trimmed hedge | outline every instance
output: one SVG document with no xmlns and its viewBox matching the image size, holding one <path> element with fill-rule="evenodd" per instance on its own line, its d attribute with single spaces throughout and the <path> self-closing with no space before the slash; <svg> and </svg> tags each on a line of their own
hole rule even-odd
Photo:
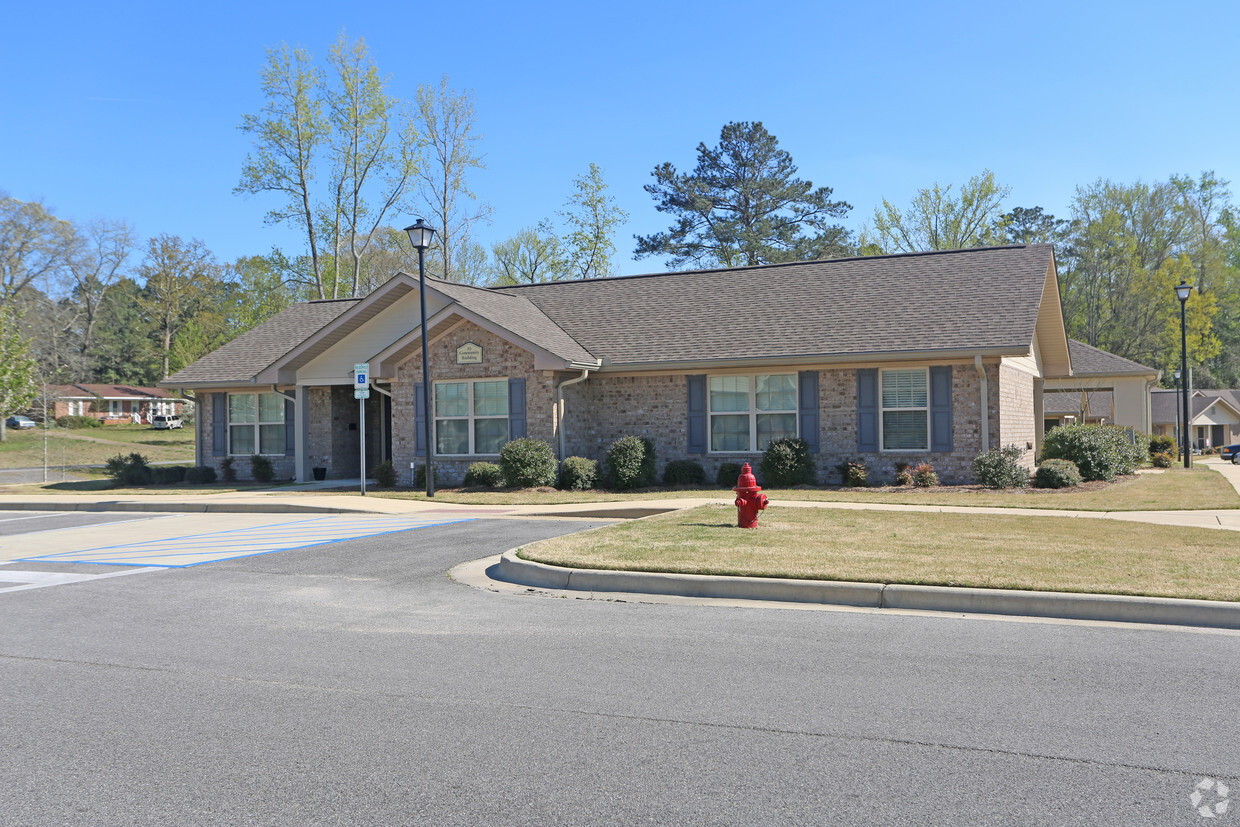
<svg viewBox="0 0 1240 827">
<path fill-rule="evenodd" d="M 504 472 L 500 465 L 488 462 L 474 462 L 468 467 L 463 480 L 463 486 L 470 487 L 497 488 L 504 484 Z"/>
<path fill-rule="evenodd" d="M 1076 465 L 1070 461 L 1058 459 L 1046 459 L 1038 466 L 1033 476 L 1033 486 L 1040 488 L 1058 489 L 1079 485 L 1082 479 Z"/>
<path fill-rule="evenodd" d="M 973 462 L 973 470 L 981 485 L 988 488 L 999 489 L 1028 487 L 1030 483 L 1030 471 L 1018 463 L 1026 450 L 1016 445 L 1008 445 L 998 450 L 989 450 L 978 455 Z"/>
<path fill-rule="evenodd" d="M 275 471 L 272 461 L 267 457 L 255 454 L 250 456 L 250 465 L 252 478 L 256 481 L 265 483 L 269 483 L 273 481 L 275 477 Z"/>
<path fill-rule="evenodd" d="M 562 490 L 578 491 L 583 490 L 590 490 L 599 486 L 599 475 L 598 462 L 584 457 L 573 456 L 565 459 L 561 464 L 560 476 L 557 487 Z"/>
<path fill-rule="evenodd" d="M 734 462 L 725 462 L 720 464 L 716 477 L 716 486 L 722 488 L 731 489 L 735 487 L 742 470 L 742 464 Z"/>
<path fill-rule="evenodd" d="M 1171 453 L 1174 459 L 1179 457 L 1179 446 L 1175 437 L 1168 435 L 1153 435 L 1149 437 L 1149 453 L 1152 460 L 1158 453 Z"/>
<path fill-rule="evenodd" d="M 105 464 L 105 473 L 112 478 L 117 485 L 127 487 L 137 487 L 149 485 L 153 479 L 151 469 L 145 457 L 137 452 L 124 456 L 119 454 L 107 460 Z"/>
<path fill-rule="evenodd" d="M 1148 457 L 1148 438 L 1138 434 L 1133 442 L 1124 428 L 1111 425 L 1079 424 L 1055 427 L 1046 435 L 1042 450 L 1042 459 L 1062 459 L 1074 462 L 1083 480 L 1111 480 L 1120 475 L 1132 474 Z"/>
<path fill-rule="evenodd" d="M 372 472 L 375 478 L 377 486 L 381 488 L 393 488 L 396 484 L 396 474 L 394 469 L 390 460 L 386 460 L 374 468 Z"/>
<path fill-rule="evenodd" d="M 815 483 L 815 471 L 808 444 L 805 440 L 794 437 L 786 437 L 771 441 L 763 454 L 760 465 L 763 484 L 769 487 L 789 487 L 805 484 L 811 485 Z"/>
<path fill-rule="evenodd" d="M 662 483 L 666 486 L 686 485 L 705 486 L 706 480 L 706 474 L 704 468 L 699 462 L 692 460 L 672 460 L 665 466 Z"/>
<path fill-rule="evenodd" d="M 59 427 L 70 429 L 83 428 L 102 428 L 102 424 L 97 418 L 79 415 L 68 415 L 59 417 L 55 419 L 55 424 Z"/>
<path fill-rule="evenodd" d="M 509 442 L 500 450 L 500 464 L 503 474 L 504 482 L 507 487 L 521 488 L 551 486 L 556 480 L 558 464 L 551 445 L 545 441 L 529 437 L 523 437 Z"/>
<path fill-rule="evenodd" d="M 609 447 L 607 455 L 607 471 L 610 486 L 617 490 L 630 490 L 654 485 L 656 480 L 655 469 L 655 448 L 650 438 L 627 435 L 618 439 Z"/>
<path fill-rule="evenodd" d="M 185 466 L 153 466 L 150 468 L 151 476 L 151 482 L 156 485 L 168 485 L 181 484 L 186 480 L 187 474 L 192 469 Z"/>
<path fill-rule="evenodd" d="M 185 482 L 192 484 L 203 484 L 214 483 L 217 478 L 217 473 L 215 468 L 210 466 L 198 466 L 186 469 Z"/>
</svg>

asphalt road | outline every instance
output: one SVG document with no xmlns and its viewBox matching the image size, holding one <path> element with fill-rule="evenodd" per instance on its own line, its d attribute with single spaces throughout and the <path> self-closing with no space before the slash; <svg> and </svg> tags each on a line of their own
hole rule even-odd
<svg viewBox="0 0 1240 827">
<path fill-rule="evenodd" d="M 444 574 L 454 564 L 587 524 L 481 520 L 175 570 L 0 594 L 0 823 L 19 825 L 368 824 L 932 824 L 1169 825 L 1204 823 L 1189 801 L 1196 785 L 1210 778 L 1201 806 L 1220 804 L 1216 779 L 1240 791 L 1240 714 L 1235 703 L 1240 637 L 1230 633 L 858 612 L 736 608 L 495 594 L 450 581 Z M 1205 823 L 1240 823 L 1238 806 Z"/>
</svg>

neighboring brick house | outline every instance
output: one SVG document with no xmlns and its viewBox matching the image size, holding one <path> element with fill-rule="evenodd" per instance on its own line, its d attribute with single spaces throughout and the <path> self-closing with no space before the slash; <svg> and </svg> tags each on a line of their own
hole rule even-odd
<svg viewBox="0 0 1240 827">
<path fill-rule="evenodd" d="M 1113 424 L 1142 433 L 1155 433 L 1151 404 L 1151 391 L 1158 385 L 1161 371 L 1074 340 L 1068 340 L 1072 369 L 1071 377 L 1047 378 L 1045 385 L 1044 412 L 1046 430 L 1057 425 L 1086 422 Z"/>
<path fill-rule="evenodd" d="M 165 388 L 141 387 L 119 384 L 87 384 L 49 386 L 49 395 L 54 401 L 53 418 L 68 416 L 84 416 L 97 419 L 106 424 L 132 423 L 136 417 L 142 423 L 149 424 L 154 415 L 182 415 L 190 400 L 174 396 Z"/>
<path fill-rule="evenodd" d="M 603 459 L 609 443 L 628 433 L 652 438 L 660 461 L 696 459 L 713 475 L 721 462 L 757 461 L 770 438 L 797 434 L 810 444 L 821 481 L 835 481 L 843 460 L 864 459 L 879 480 L 893 477 L 896 463 L 931 461 L 948 483 L 970 480 L 972 459 L 985 447 L 1019 444 L 1030 466 L 1044 426 L 1042 399 L 1045 378 L 1073 375 L 1051 246 L 1017 246 L 819 261 L 481 289 L 428 278 L 427 296 L 437 480 L 458 483 L 471 461 L 494 460 L 506 440 L 525 435 L 548 440 L 560 455 Z M 319 467 L 333 479 L 358 476 L 359 406 L 350 393 L 354 363 L 370 363 L 373 393 L 366 407 L 367 468 L 390 458 L 405 485 L 424 456 L 418 279 L 400 273 L 365 298 L 299 303 L 165 380 L 164 386 L 192 390 L 199 401 L 199 461 L 217 466 L 225 456 L 270 455 L 281 477 L 308 480 Z"/>
</svg>

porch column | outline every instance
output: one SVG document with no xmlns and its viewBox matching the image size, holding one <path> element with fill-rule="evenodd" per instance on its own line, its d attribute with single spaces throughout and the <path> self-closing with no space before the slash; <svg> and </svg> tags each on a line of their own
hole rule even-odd
<svg viewBox="0 0 1240 827">
<path fill-rule="evenodd" d="M 1043 442 L 1045 427 L 1044 402 L 1044 391 L 1045 379 L 1035 378 L 1033 389 L 1033 402 L 1035 422 L 1035 458 Z"/>
<path fill-rule="evenodd" d="M 297 482 L 310 482 L 312 478 L 310 455 L 308 450 L 309 434 L 309 387 L 299 385 L 295 388 L 296 402 L 294 406 L 295 418 L 294 423 L 296 436 L 295 445 L 295 466 Z"/>
</svg>

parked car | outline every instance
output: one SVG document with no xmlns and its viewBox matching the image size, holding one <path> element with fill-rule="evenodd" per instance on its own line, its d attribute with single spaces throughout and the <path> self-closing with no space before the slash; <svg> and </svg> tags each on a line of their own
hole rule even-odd
<svg viewBox="0 0 1240 827">
<path fill-rule="evenodd" d="M 17 429 L 28 429 L 37 427 L 36 422 L 29 418 L 21 415 L 14 415 L 6 418 L 6 423 L 7 427 Z"/>
<path fill-rule="evenodd" d="M 1229 461 L 1240 466 L 1240 443 L 1222 447 L 1220 455 L 1223 461 Z"/>
<path fill-rule="evenodd" d="M 179 415 L 155 415 L 152 419 L 152 425 L 154 429 L 178 429 L 183 427 L 183 421 Z"/>
</svg>

